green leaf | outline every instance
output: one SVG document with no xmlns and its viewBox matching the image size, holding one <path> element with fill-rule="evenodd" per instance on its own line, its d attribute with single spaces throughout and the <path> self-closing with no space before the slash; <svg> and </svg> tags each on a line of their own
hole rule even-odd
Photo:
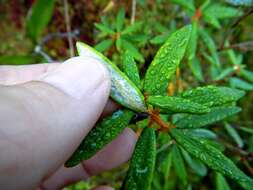
<svg viewBox="0 0 253 190">
<path fill-rule="evenodd" d="M 187 56 L 188 60 L 190 60 L 194 59 L 195 55 L 196 55 L 196 51 L 198 39 L 198 23 L 197 21 L 193 21 L 192 26 L 192 30 L 190 39 L 188 44 L 187 51 Z"/>
<path fill-rule="evenodd" d="M 143 23 L 141 22 L 135 22 L 135 23 L 131 25 L 126 27 L 121 33 L 122 35 L 131 34 L 139 31 L 140 30 L 141 30 Z"/>
<path fill-rule="evenodd" d="M 172 165 L 172 152 L 169 152 L 166 156 L 164 160 L 162 161 L 161 166 L 161 170 L 164 176 L 164 179 L 167 180 L 168 180 L 169 174 L 170 174 L 170 170 Z"/>
<path fill-rule="evenodd" d="M 125 16 L 125 11 L 122 7 L 122 10 L 121 8 L 117 16 L 116 21 L 116 26 L 117 32 L 120 32 L 122 29 L 124 24 Z"/>
<path fill-rule="evenodd" d="M 217 135 L 213 132 L 210 130 L 202 128 L 197 128 L 199 129 L 191 129 L 187 130 L 187 135 L 192 136 L 198 138 L 214 139 L 218 138 L 217 137 Z"/>
<path fill-rule="evenodd" d="M 253 83 L 253 72 L 245 69 L 241 69 L 240 71 L 240 75 L 246 79 L 247 80 Z"/>
<path fill-rule="evenodd" d="M 149 95 L 162 95 L 166 93 L 168 84 L 170 79 L 171 79 L 184 55 L 189 40 L 191 35 L 191 25 L 188 25 L 178 30 L 170 35 L 170 36 L 165 43 L 158 51 L 156 55 L 148 69 L 145 76 L 144 85 L 144 91 Z"/>
<path fill-rule="evenodd" d="M 155 132 L 153 128 L 145 128 L 142 133 L 136 145 L 130 164 L 128 171 L 121 188 L 123 190 L 150 190 L 151 182 L 152 182 L 155 164 L 156 154 L 156 137 Z"/>
<path fill-rule="evenodd" d="M 178 128 L 187 128 L 185 129 L 194 128 L 198 128 L 215 123 L 224 119 L 237 113 L 241 111 L 241 108 L 234 106 L 223 106 L 221 107 L 213 107 L 209 113 L 200 115 L 187 115 L 175 123 L 175 124 L 177 127 Z"/>
<path fill-rule="evenodd" d="M 220 65 L 219 57 L 218 55 L 217 48 L 213 39 L 212 38 L 205 29 L 199 29 L 199 33 L 201 37 L 202 41 L 203 39 L 204 44 L 207 48 L 211 54 L 212 60 L 213 58 L 213 62 L 219 69 Z"/>
<path fill-rule="evenodd" d="M 240 136 L 238 132 L 230 125 L 227 123 L 225 123 L 225 128 L 228 133 L 232 138 L 238 146 L 240 148 L 242 148 L 244 145 L 243 141 Z"/>
<path fill-rule="evenodd" d="M 217 172 L 216 171 L 215 178 L 216 190 L 230 190 L 229 184 L 228 184 L 226 180 L 223 176 L 223 175 Z"/>
<path fill-rule="evenodd" d="M 103 32 L 108 35 L 114 35 L 115 33 L 112 29 L 105 25 L 99 23 L 95 23 L 95 27 L 101 31 L 102 32 Z"/>
<path fill-rule="evenodd" d="M 138 88 L 137 88 L 133 82 L 131 82 L 125 74 L 119 70 L 119 68 L 103 55 L 88 45 L 81 42 L 77 42 L 77 44 L 76 44 L 78 52 L 80 56 L 87 56 L 92 57 L 102 62 L 107 68 L 110 74 L 111 78 L 111 94 L 110 94 L 113 99 L 119 103 L 135 111 L 141 112 L 146 111 L 146 107 L 144 102 L 144 98 L 142 94 Z"/>
<path fill-rule="evenodd" d="M 122 37 L 116 39 L 116 47 L 119 52 L 121 52 L 122 42 L 121 38 Z"/>
<path fill-rule="evenodd" d="M 221 80 L 230 75 L 235 71 L 233 67 L 229 67 L 229 68 L 223 70 L 219 75 L 214 78 L 214 80 L 219 81 L 217 80 Z"/>
<path fill-rule="evenodd" d="M 207 175 L 207 169 L 205 165 L 199 160 L 191 157 L 188 153 L 188 152 L 183 149 L 181 149 L 182 154 L 185 160 L 194 173 L 196 173 L 198 175 L 203 177 Z"/>
<path fill-rule="evenodd" d="M 204 80 L 204 78 L 200 62 L 196 56 L 195 58 L 194 58 L 188 62 L 191 70 L 193 74 L 199 81 L 203 82 Z"/>
<path fill-rule="evenodd" d="M 111 39 L 108 39 L 104 40 L 97 44 L 94 48 L 98 51 L 103 52 L 110 48 L 112 46 L 113 42 Z"/>
<path fill-rule="evenodd" d="M 72 167 L 80 163 L 81 161 L 86 160 L 92 157 L 93 156 L 100 150 L 117 137 L 129 123 L 131 119 L 134 114 L 133 112 L 127 110 L 125 111 L 120 110 L 118 111 L 113 113 L 113 115 L 108 117 L 104 119 L 93 128 L 92 129 L 85 138 L 71 157 L 65 164 L 66 167 Z"/>
<path fill-rule="evenodd" d="M 235 8 L 222 5 L 222 4 L 215 3 L 213 4 L 212 4 L 206 8 L 204 12 L 209 15 L 209 16 L 214 17 L 218 19 L 224 19 L 229 18 L 238 17 L 242 15 L 242 12 L 238 9 Z"/>
<path fill-rule="evenodd" d="M 171 0 L 173 4 L 174 3 L 177 4 L 183 7 L 184 8 L 189 10 L 193 12 L 195 11 L 194 0 Z"/>
<path fill-rule="evenodd" d="M 37 42 L 41 35 L 43 31 L 46 27 L 50 21 L 53 14 L 55 0 L 37 0 L 33 5 L 29 11 L 28 16 L 27 14 L 26 28 L 28 36 L 35 42 Z"/>
<path fill-rule="evenodd" d="M 180 96 L 183 98 L 187 99 L 194 102 L 208 106 L 219 106 L 228 103 L 234 102 L 238 100 L 244 96 L 245 94 L 245 92 L 240 90 L 227 87 L 221 87 L 223 86 L 218 87 L 209 85 L 210 86 L 199 87 L 192 89 L 184 91 Z"/>
<path fill-rule="evenodd" d="M 168 113 L 174 112 L 175 113 L 187 113 L 200 114 L 207 113 L 211 110 L 209 108 L 203 105 L 190 101 L 190 100 L 178 97 L 168 96 L 149 96 L 147 100 L 147 102 L 157 108 L 161 108 L 161 112 Z"/>
<path fill-rule="evenodd" d="M 184 162 L 181 154 L 180 151 L 176 145 L 173 145 L 172 150 L 172 158 L 173 166 L 177 175 L 182 183 L 183 183 L 184 186 L 187 185 L 187 173 L 186 171 Z"/>
<path fill-rule="evenodd" d="M 214 17 L 211 15 L 207 13 L 204 13 L 203 16 L 204 20 L 212 26 L 217 29 L 221 29 L 221 25 L 219 21 L 216 17 Z"/>
<path fill-rule="evenodd" d="M 218 150 L 212 146 L 211 146 L 207 144 L 203 141 L 195 138 L 190 137 L 184 134 L 185 133 L 181 130 L 173 129 L 171 132 L 172 137 L 188 152 L 203 162 L 209 167 L 214 170 L 236 181 L 243 187 L 246 189 L 251 189 L 253 185 L 253 180 L 246 175 L 229 159 L 225 156 Z"/>
<path fill-rule="evenodd" d="M 130 54 L 137 60 L 141 62 L 144 62 L 144 58 L 143 56 L 135 46 L 130 42 L 122 38 L 121 37 L 122 43 L 123 48 L 124 46 L 125 51 L 129 51 Z"/>
<path fill-rule="evenodd" d="M 251 134 L 253 135 L 253 129 L 248 127 L 239 127 L 240 130 Z"/>
<path fill-rule="evenodd" d="M 25 55 L 11 55 L 9 56 L 0 56 L 0 65 L 21 65 L 34 64 L 38 61 L 37 60 L 35 56 Z"/>
<path fill-rule="evenodd" d="M 169 31 L 170 30 L 166 27 L 168 26 L 165 26 L 158 22 L 154 22 L 154 26 L 153 26 L 155 30 L 161 33 L 168 33 Z"/>
<path fill-rule="evenodd" d="M 140 89 L 141 89 L 141 82 L 139 74 L 138 68 L 133 57 L 127 52 L 129 51 L 126 51 L 123 55 L 123 70 L 124 72 L 133 83 Z"/>
<path fill-rule="evenodd" d="M 247 82 L 239 78 L 235 77 L 231 77 L 229 80 L 230 86 L 234 88 L 238 88 L 244 90 L 250 91 L 253 90 L 253 84 Z"/>
<path fill-rule="evenodd" d="M 161 44 L 165 42 L 168 38 L 170 34 L 168 33 L 164 34 L 162 34 L 155 37 L 150 40 L 151 44 Z"/>
</svg>

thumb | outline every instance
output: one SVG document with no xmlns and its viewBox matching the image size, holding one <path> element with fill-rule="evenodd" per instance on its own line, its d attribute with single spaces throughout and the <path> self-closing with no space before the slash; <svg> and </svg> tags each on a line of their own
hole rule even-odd
<svg viewBox="0 0 253 190">
<path fill-rule="evenodd" d="M 0 173 L 6 173 L 6 176 L 1 176 L 0 184 L 17 185 L 23 189 L 28 189 L 39 183 L 45 175 L 49 175 L 67 160 L 98 119 L 108 99 L 110 88 L 110 80 L 107 71 L 99 61 L 89 57 L 76 57 L 68 60 L 54 70 L 43 75 L 39 80 L 19 85 L 4 87 L 0 87 L 0 104 L 2 105 L 0 109 L 0 119 L 1 123 L 0 130 L 4 136 L 0 138 L 0 150 L 1 154 L 0 165 Z M 15 183 L 8 183 L 8 181 L 13 181 L 14 178 Z M 27 175 L 23 175 L 25 170 Z M 33 184 L 30 183 L 33 178 Z M 4 147 L 8 147 L 7 151 Z"/>
</svg>

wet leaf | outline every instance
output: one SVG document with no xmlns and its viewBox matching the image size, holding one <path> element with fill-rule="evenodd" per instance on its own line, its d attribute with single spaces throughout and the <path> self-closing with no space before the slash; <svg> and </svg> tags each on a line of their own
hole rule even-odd
<svg viewBox="0 0 253 190">
<path fill-rule="evenodd" d="M 71 157 L 65 164 L 66 167 L 72 167 L 80 163 L 81 161 L 86 160 L 92 157 L 93 156 L 100 150 L 117 137 L 129 123 L 131 119 L 134 114 L 133 112 L 126 110 L 125 111 L 119 110 L 120 111 L 114 112 L 112 116 L 107 117 L 97 124 L 88 134 Z"/>
<path fill-rule="evenodd" d="M 154 167 L 155 167 L 156 151 L 156 137 L 155 132 L 153 128 L 145 128 L 142 133 L 136 145 L 130 164 L 128 171 L 121 188 L 123 190 L 150 190 L 153 177 Z"/>
<path fill-rule="evenodd" d="M 245 92 L 240 90 L 227 87 L 225 87 L 219 86 L 219 87 L 208 85 L 210 86 L 198 87 L 194 89 L 187 90 L 180 95 L 181 97 L 189 100 L 193 102 L 194 102 L 208 106 L 219 106 L 228 103 L 234 102 L 238 100 L 244 96 L 245 94 Z"/>
<path fill-rule="evenodd" d="M 211 110 L 209 108 L 205 106 L 195 102 L 189 100 L 184 98 L 169 96 L 149 96 L 147 100 L 147 103 L 152 105 L 157 108 L 158 108 L 164 113 L 172 113 L 170 112 L 179 113 L 187 113 L 200 114 L 207 113 Z"/>
<path fill-rule="evenodd" d="M 184 134 L 183 130 L 173 129 L 171 132 L 171 134 L 176 141 L 178 143 L 188 152 L 192 155 L 199 159 L 212 169 L 219 172 L 224 175 L 236 181 L 243 187 L 246 189 L 251 189 L 253 185 L 253 180 L 246 175 L 229 159 L 220 152 L 220 151 L 213 147 L 198 139 L 190 137 Z"/>
<path fill-rule="evenodd" d="M 158 51 L 156 55 L 148 69 L 145 76 L 144 85 L 144 91 L 149 95 L 162 95 L 166 93 L 168 84 L 170 79 L 171 79 L 184 55 L 191 33 L 191 25 L 189 25 L 182 28 L 171 34 L 165 43 Z"/>
<path fill-rule="evenodd" d="M 124 72 L 133 83 L 140 89 L 141 89 L 141 82 L 139 74 L 138 68 L 134 59 L 128 52 L 127 50 L 123 55 L 122 57 L 123 59 L 123 70 Z"/>
<path fill-rule="evenodd" d="M 175 123 L 175 124 L 177 127 L 178 128 L 187 128 L 185 129 L 194 128 L 198 128 L 215 123 L 235 114 L 241 111 L 241 108 L 234 106 L 223 106 L 219 107 L 213 107 L 209 113 L 200 115 L 191 115 L 189 114 L 185 116 Z"/>
<path fill-rule="evenodd" d="M 91 47 L 83 43 L 79 42 L 77 42 L 77 46 L 78 52 L 80 56 L 90 56 L 102 62 L 107 68 L 110 74 L 111 78 L 111 96 L 114 100 L 128 108 L 132 109 L 135 111 L 139 111 L 141 112 L 146 110 L 145 104 L 144 102 L 144 98 L 140 91 L 135 85 L 134 83 L 130 81 L 126 75 L 118 69 L 118 67 L 114 64 L 107 58 L 97 51 Z"/>
</svg>

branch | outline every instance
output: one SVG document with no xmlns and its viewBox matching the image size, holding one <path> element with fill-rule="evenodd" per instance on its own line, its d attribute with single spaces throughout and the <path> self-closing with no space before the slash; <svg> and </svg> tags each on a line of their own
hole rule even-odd
<svg viewBox="0 0 253 190">
<path fill-rule="evenodd" d="M 66 0 L 64 0 L 64 11 L 66 26 L 66 28 L 68 36 L 67 35 L 70 51 L 70 56 L 73 57 L 74 55 L 74 49 L 72 36 L 70 35 L 71 31 L 71 24 L 69 14 L 68 1 Z"/>
<path fill-rule="evenodd" d="M 136 10 L 136 0 L 132 0 L 132 8 L 131 12 L 132 10 L 131 15 L 131 24 L 134 24 L 135 20 Z"/>
</svg>

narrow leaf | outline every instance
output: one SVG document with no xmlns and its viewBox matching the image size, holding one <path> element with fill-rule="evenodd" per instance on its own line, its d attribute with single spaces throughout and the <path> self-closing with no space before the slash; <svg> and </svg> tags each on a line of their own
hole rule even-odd
<svg viewBox="0 0 253 190">
<path fill-rule="evenodd" d="M 95 27 L 106 34 L 110 35 L 114 35 L 115 33 L 112 29 L 105 25 L 99 23 L 95 23 Z"/>
<path fill-rule="evenodd" d="M 204 44 L 207 48 L 211 54 L 212 60 L 213 58 L 213 62 L 219 69 L 220 65 L 219 57 L 218 55 L 217 48 L 213 39 L 205 29 L 199 29 L 199 33 L 202 40 L 203 40 Z"/>
<path fill-rule="evenodd" d="M 234 106 L 223 106 L 221 107 L 213 107 L 209 113 L 200 115 L 187 115 L 175 123 L 176 127 L 179 128 L 198 128 L 215 123 L 224 119 L 237 113 L 241 111 L 241 108 Z"/>
<path fill-rule="evenodd" d="M 253 90 L 253 84 L 252 84 L 241 79 L 236 77 L 231 77 L 229 80 L 230 86 L 234 88 L 238 88 L 244 90 L 250 91 Z"/>
<path fill-rule="evenodd" d="M 136 145 L 130 164 L 128 171 L 121 188 L 123 190 L 150 190 L 153 177 L 154 167 L 155 167 L 156 149 L 156 139 L 155 132 L 153 128 L 145 128 L 142 133 Z"/>
<path fill-rule="evenodd" d="M 219 81 L 217 80 L 221 80 L 230 75 L 235 71 L 233 67 L 229 67 L 229 68 L 223 70 L 219 75 L 214 78 L 214 80 Z"/>
<path fill-rule="evenodd" d="M 169 36 L 169 32 L 168 34 L 166 33 L 167 34 L 162 34 L 155 37 L 150 40 L 151 43 L 154 44 L 161 44 L 165 42 L 168 38 Z"/>
<path fill-rule="evenodd" d="M 232 138 L 238 146 L 240 148 L 242 148 L 244 144 L 243 141 L 240 136 L 238 132 L 231 126 L 227 123 L 225 124 L 225 128 L 228 133 Z"/>
<path fill-rule="evenodd" d="M 194 59 L 189 60 L 189 62 L 188 63 L 193 74 L 198 80 L 203 82 L 204 80 L 203 72 L 202 71 L 201 64 L 197 57 L 192 58 Z"/>
<path fill-rule="evenodd" d="M 123 48 L 124 46 L 125 51 L 129 51 L 130 54 L 137 60 L 141 62 L 144 62 L 144 58 L 143 56 L 135 46 L 130 42 L 122 38 L 121 37 L 122 43 Z"/>
<path fill-rule="evenodd" d="M 219 190 L 230 190 L 229 184 L 227 182 L 223 175 L 217 172 L 216 171 L 215 179 L 216 189 Z"/>
<path fill-rule="evenodd" d="M 244 96 L 245 94 L 245 92 L 240 90 L 227 87 L 221 87 L 223 86 L 218 87 L 209 85 L 210 86 L 198 87 L 194 89 L 191 89 L 184 92 L 180 95 L 183 98 L 190 100 L 194 102 L 208 106 L 219 106 L 228 103 L 234 102 L 238 100 Z"/>
<path fill-rule="evenodd" d="M 240 72 L 241 76 L 245 78 L 247 80 L 253 83 L 253 72 L 245 69 L 241 69 Z"/>
<path fill-rule="evenodd" d="M 176 145 L 173 145 L 172 150 L 172 158 L 173 166 L 177 175 L 183 184 L 184 185 L 188 184 L 187 183 L 187 174 L 185 166 L 184 161 L 183 159 L 180 151 Z"/>
<path fill-rule="evenodd" d="M 126 27 L 121 33 L 123 35 L 127 34 L 131 34 L 139 31 L 140 29 L 141 31 L 142 25 L 144 23 L 140 22 L 135 22 L 135 23 L 131 25 Z"/>
<path fill-rule="evenodd" d="M 170 35 L 170 36 L 165 43 L 158 51 L 154 59 L 148 69 L 146 73 L 145 79 L 144 82 L 144 91 L 149 95 L 162 95 L 166 93 L 167 87 L 170 79 L 171 79 L 184 55 L 189 40 L 191 35 L 191 25 L 188 25 L 178 30 Z"/>
<path fill-rule="evenodd" d="M 172 112 L 177 113 L 187 113 L 200 114 L 207 113 L 211 110 L 209 108 L 203 105 L 190 101 L 190 100 L 178 97 L 168 96 L 149 96 L 147 100 L 147 102 L 157 108 L 161 108 L 161 112 L 168 113 Z"/>
<path fill-rule="evenodd" d="M 28 15 L 27 16 L 26 27 L 27 25 L 27 32 L 28 36 L 32 38 L 32 40 L 36 42 L 39 38 L 46 27 L 50 21 L 53 14 L 55 0 L 37 0 L 33 5 L 29 11 Z"/>
<path fill-rule="evenodd" d="M 125 16 L 125 11 L 122 7 L 122 10 L 121 8 L 117 16 L 116 21 L 116 26 L 117 32 L 120 32 L 122 29 L 124 24 Z"/>
<path fill-rule="evenodd" d="M 139 74 L 138 68 L 133 57 L 127 52 L 129 51 L 126 51 L 123 55 L 123 70 L 124 72 L 133 83 L 140 89 L 141 89 L 141 82 Z"/>
<path fill-rule="evenodd" d="M 218 19 L 224 19 L 229 18 L 238 17 L 242 15 L 242 12 L 238 9 L 235 8 L 222 5 L 223 4 L 214 3 L 207 7 L 207 10 L 206 8 L 205 13 L 207 13 L 209 15 Z"/>
<path fill-rule="evenodd" d="M 37 57 L 30 55 L 8 55 L 4 56 L 0 56 L 0 65 L 22 65 L 33 64 L 37 62 Z"/>
<path fill-rule="evenodd" d="M 66 162 L 65 166 L 68 167 L 72 167 L 80 163 L 81 161 L 86 160 L 92 157 L 93 156 L 100 150 L 117 137 L 129 123 L 131 119 L 134 114 L 133 112 L 127 110 L 125 111 L 119 110 L 112 115 L 104 119 L 93 128 L 88 134 L 82 142 L 78 148 L 73 154 L 70 159 Z"/>
<path fill-rule="evenodd" d="M 108 49 L 112 46 L 113 41 L 110 39 L 106 39 L 108 40 L 104 40 L 97 44 L 94 48 L 99 51 L 102 52 L 106 51 Z"/>
<path fill-rule="evenodd" d="M 183 7 L 184 8 L 185 8 L 193 12 L 195 11 L 194 2 L 194 0 L 171 0 L 173 4 L 174 3 L 177 4 Z"/>
<path fill-rule="evenodd" d="M 253 185 L 253 180 L 246 175 L 229 159 L 225 156 L 218 150 L 215 148 L 198 139 L 192 138 L 184 134 L 184 132 L 180 130 L 174 129 L 171 132 L 171 134 L 176 141 L 178 143 L 188 152 L 205 163 L 208 166 L 212 169 L 219 172 L 224 175 L 236 181 L 243 187 L 246 189 L 251 189 Z"/>
<path fill-rule="evenodd" d="M 188 152 L 183 149 L 181 149 L 182 154 L 185 160 L 194 173 L 196 173 L 198 175 L 203 177 L 207 175 L 207 169 L 205 165 L 200 161 L 196 159 L 191 157 L 188 153 Z"/>
<path fill-rule="evenodd" d="M 111 96 L 114 100 L 130 109 L 141 112 L 146 110 L 146 107 L 144 102 L 144 98 L 140 91 L 135 85 L 134 83 L 130 81 L 126 75 L 118 69 L 118 67 L 114 64 L 107 58 L 103 55 L 91 47 L 86 44 L 80 42 L 76 42 L 78 43 L 76 44 L 78 52 L 80 56 L 87 56 L 92 57 L 99 60 L 100 61 L 106 66 L 110 74 L 111 78 Z"/>
</svg>

